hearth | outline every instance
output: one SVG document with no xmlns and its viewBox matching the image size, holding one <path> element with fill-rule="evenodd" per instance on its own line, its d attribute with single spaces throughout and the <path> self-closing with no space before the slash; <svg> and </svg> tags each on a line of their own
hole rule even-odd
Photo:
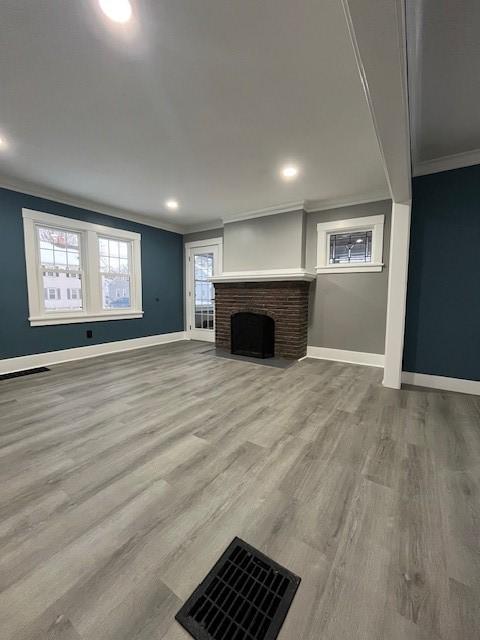
<svg viewBox="0 0 480 640">
<path fill-rule="evenodd" d="M 275 323 L 273 319 L 265 314 L 246 312 L 238 312 L 231 315 L 231 354 L 263 358 L 269 358 L 274 357 Z"/>
</svg>

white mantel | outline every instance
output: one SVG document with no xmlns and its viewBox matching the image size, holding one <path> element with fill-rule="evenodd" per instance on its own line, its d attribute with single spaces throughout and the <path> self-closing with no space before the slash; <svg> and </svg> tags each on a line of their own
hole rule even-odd
<svg viewBox="0 0 480 640">
<path fill-rule="evenodd" d="M 310 272 L 303 268 L 289 268 L 287 269 L 265 270 L 233 271 L 225 272 L 209 278 L 213 283 L 246 282 L 288 281 L 313 281 L 316 277 L 315 273 Z"/>
</svg>

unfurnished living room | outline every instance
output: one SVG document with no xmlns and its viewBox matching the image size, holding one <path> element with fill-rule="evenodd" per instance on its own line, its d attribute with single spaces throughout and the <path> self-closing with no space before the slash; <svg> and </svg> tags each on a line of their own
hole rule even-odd
<svg viewBox="0 0 480 640">
<path fill-rule="evenodd" d="M 480 640 L 480 2 L 475 0 L 1 0 L 0 15 L 0 640 Z"/>
</svg>

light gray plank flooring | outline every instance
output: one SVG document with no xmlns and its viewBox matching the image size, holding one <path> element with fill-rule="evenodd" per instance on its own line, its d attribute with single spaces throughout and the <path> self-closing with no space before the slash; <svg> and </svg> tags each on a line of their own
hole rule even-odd
<svg viewBox="0 0 480 640">
<path fill-rule="evenodd" d="M 0 638 L 4 640 L 187 640 L 188 636 L 174 620 L 174 615 L 234 536 L 240 536 L 301 576 L 302 582 L 279 640 L 478 640 L 480 636 L 480 398 L 411 388 L 396 392 L 382 387 L 378 369 L 308 359 L 284 370 L 217 357 L 202 344 L 184 342 L 56 366 L 49 373 L 0 382 Z"/>
</svg>

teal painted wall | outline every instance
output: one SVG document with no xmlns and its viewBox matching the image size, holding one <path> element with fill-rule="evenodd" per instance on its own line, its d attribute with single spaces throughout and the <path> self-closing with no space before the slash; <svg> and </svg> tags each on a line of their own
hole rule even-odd
<svg viewBox="0 0 480 640">
<path fill-rule="evenodd" d="M 407 371 L 480 381 L 480 165 L 414 178 L 413 186 L 412 217 L 404 358 L 403 369 Z"/>
<path fill-rule="evenodd" d="M 0 358 L 7 358 L 178 331 L 183 331 L 183 239 L 181 235 L 94 212 L 4 189 L 0 189 L 0 319 Z M 144 317 L 140 319 L 106 321 L 30 328 L 26 277 L 23 230 L 22 207 L 62 216 L 140 233 L 142 237 L 142 286 Z M 93 329 L 93 338 L 86 339 L 86 329 Z"/>
</svg>

